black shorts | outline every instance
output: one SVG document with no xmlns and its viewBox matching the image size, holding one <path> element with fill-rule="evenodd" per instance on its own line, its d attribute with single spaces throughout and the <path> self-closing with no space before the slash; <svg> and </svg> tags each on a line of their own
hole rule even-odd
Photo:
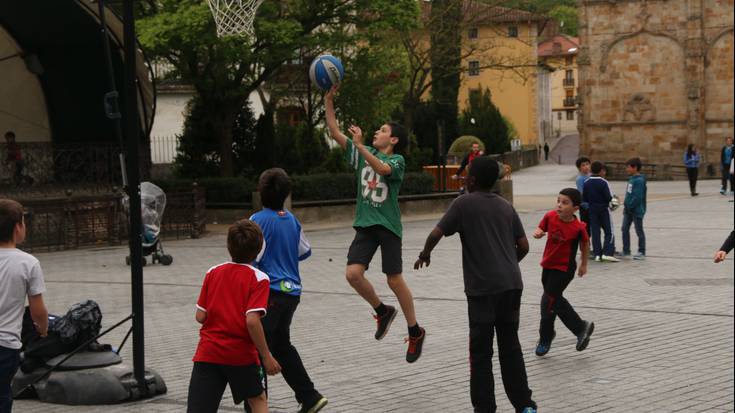
<svg viewBox="0 0 735 413">
<path fill-rule="evenodd" d="M 386 228 L 380 225 L 376 225 L 368 227 L 355 227 L 356 233 L 355 237 L 348 251 L 348 260 L 347 265 L 356 264 L 362 264 L 367 269 L 379 245 L 381 249 L 382 271 L 387 275 L 402 274 L 402 239 Z"/>
<path fill-rule="evenodd" d="M 235 404 L 239 404 L 244 400 L 259 396 L 265 389 L 265 373 L 261 366 L 255 364 L 243 366 L 224 365 L 204 362 L 194 362 L 188 393 L 188 407 L 187 412 L 194 413 L 202 413 L 217 412 L 226 386 L 229 383 Z"/>
</svg>

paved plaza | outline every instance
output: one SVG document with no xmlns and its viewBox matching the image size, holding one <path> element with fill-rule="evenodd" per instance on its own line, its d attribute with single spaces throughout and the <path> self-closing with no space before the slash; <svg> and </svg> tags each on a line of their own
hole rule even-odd
<svg viewBox="0 0 735 413">
<path fill-rule="evenodd" d="M 572 283 L 565 294 L 583 318 L 595 322 L 596 328 L 587 351 L 574 350 L 575 338 L 557 321 L 557 337 L 548 356 L 539 359 L 534 354 L 542 289 L 539 263 L 545 240 L 530 239 L 531 251 L 521 264 L 525 288 L 522 302 L 520 336 L 531 388 L 540 412 L 734 412 L 733 256 L 716 266 L 711 257 L 733 228 L 733 203 L 717 193 L 719 181 L 700 181 L 698 198 L 689 198 L 687 182 L 649 182 L 649 208 L 644 222 L 647 238 L 648 260 L 589 264 L 589 275 Z M 414 365 L 405 363 L 405 324 L 400 314 L 387 336 L 380 342 L 374 340 L 374 322 L 368 305 L 352 290 L 344 278 L 345 256 L 354 232 L 348 223 L 335 227 L 306 226 L 314 253 L 301 267 L 305 290 L 292 327 L 292 337 L 318 390 L 330 399 L 324 412 L 472 412 L 469 396 L 468 327 L 461 272 L 460 237 L 444 238 L 434 252 L 430 268 L 415 272 L 411 267 L 438 217 L 405 220 L 403 247 L 405 278 L 414 292 L 418 321 L 428 330 L 423 355 Z M 212 232 L 203 238 L 165 242 L 166 251 L 175 257 L 172 266 L 145 266 L 145 297 L 146 365 L 163 375 L 169 392 L 154 399 L 113 406 L 65 406 L 44 404 L 34 400 L 17 400 L 13 412 L 182 412 L 185 408 L 192 356 L 198 340 L 198 325 L 194 319 L 195 304 L 205 270 L 228 259 L 223 232 Z M 103 310 L 103 327 L 110 326 L 130 313 L 130 270 L 125 265 L 126 247 L 101 248 L 37 254 L 44 268 L 48 290 L 45 296 L 51 313 L 64 313 L 72 303 L 94 298 Z M 516 205 L 529 238 L 544 213 L 553 207 L 559 189 L 573 185 L 574 167 L 545 165 L 513 173 Z M 298 407 L 282 377 L 270 378 L 270 404 L 272 412 L 296 412 Z M 379 253 L 367 275 L 386 302 L 397 305 L 379 270 Z M 513 412 L 504 392 L 495 356 L 496 393 L 500 412 Z M 117 346 L 127 330 L 120 328 L 99 341 Z M 238 412 L 227 389 L 220 411 Z M 615 212 L 617 248 L 621 250 L 620 230 L 621 210 Z M 130 342 L 121 353 L 126 363 L 132 363 Z M 624 182 L 613 182 L 614 192 L 624 196 Z"/>
</svg>

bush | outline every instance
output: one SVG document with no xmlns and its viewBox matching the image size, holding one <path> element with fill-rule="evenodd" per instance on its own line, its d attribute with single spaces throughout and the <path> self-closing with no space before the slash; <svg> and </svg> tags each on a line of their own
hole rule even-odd
<svg viewBox="0 0 735 413">
<path fill-rule="evenodd" d="M 206 198 L 208 203 L 250 203 L 252 200 L 252 192 L 255 191 L 257 186 L 255 178 L 233 177 L 213 177 L 211 178 L 203 178 L 196 181 L 199 186 L 205 188 L 206 192 Z M 193 180 L 189 179 L 175 179 L 171 180 L 162 180 L 153 182 L 163 189 L 165 193 L 174 192 L 184 192 L 192 189 Z"/>
<path fill-rule="evenodd" d="M 356 185 L 354 173 L 323 173 L 325 174 L 292 175 L 292 197 L 294 201 L 319 201 L 356 198 Z M 197 181 L 198 185 L 205 188 L 207 204 L 225 203 L 241 203 L 246 204 L 252 202 L 252 194 L 257 188 L 256 178 L 235 177 L 235 178 L 217 177 L 213 178 L 204 178 Z M 433 176 L 423 173 L 406 172 L 400 193 L 401 195 L 425 194 L 433 191 L 434 180 Z M 159 186 L 167 193 L 191 191 L 193 181 L 189 179 L 172 179 L 153 182 Z"/>
<path fill-rule="evenodd" d="M 485 146 L 481 139 L 475 136 L 469 135 L 465 135 L 456 139 L 449 148 L 448 153 L 452 154 L 463 155 L 470 152 L 472 144 L 478 143 L 480 147 L 480 150 L 485 151 Z"/>
</svg>

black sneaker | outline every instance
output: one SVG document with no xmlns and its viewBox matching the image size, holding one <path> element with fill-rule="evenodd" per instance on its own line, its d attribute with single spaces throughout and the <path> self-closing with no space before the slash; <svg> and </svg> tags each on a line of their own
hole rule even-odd
<svg viewBox="0 0 735 413">
<path fill-rule="evenodd" d="M 582 351 L 587 348 L 589 343 L 590 337 L 594 330 L 594 323 L 585 321 L 585 325 L 582 331 L 577 338 L 576 351 Z"/>
<path fill-rule="evenodd" d="M 540 357 L 545 355 L 549 352 L 552 342 L 555 337 L 555 332 L 554 332 L 549 340 L 543 341 L 540 338 L 538 342 L 537 341 L 537 346 L 535 352 L 536 355 Z"/>
<path fill-rule="evenodd" d="M 397 311 L 394 306 L 386 305 L 386 313 L 382 316 L 374 316 L 377 323 L 377 329 L 375 333 L 375 339 L 380 340 L 386 335 L 391 325 L 397 314 Z"/>
<path fill-rule="evenodd" d="M 324 407 L 328 404 L 328 399 L 320 395 L 313 404 L 307 405 L 302 405 L 298 413 L 316 413 L 320 411 Z"/>
<path fill-rule="evenodd" d="M 418 360 L 421 355 L 422 351 L 422 347 L 425 337 L 426 333 L 424 328 L 420 327 L 421 332 L 420 336 L 414 337 L 409 336 L 405 340 L 409 345 L 406 355 L 406 360 L 408 363 L 412 363 Z"/>
</svg>

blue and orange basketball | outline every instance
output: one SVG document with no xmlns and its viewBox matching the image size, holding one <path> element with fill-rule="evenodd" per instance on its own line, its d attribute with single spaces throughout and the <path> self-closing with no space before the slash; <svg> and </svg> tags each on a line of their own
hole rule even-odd
<svg viewBox="0 0 735 413">
<path fill-rule="evenodd" d="M 311 81 L 321 89 L 325 91 L 329 90 L 333 86 L 341 82 L 344 76 L 344 69 L 340 60 L 332 55 L 324 54 L 314 59 L 310 67 L 309 74 Z"/>
</svg>

